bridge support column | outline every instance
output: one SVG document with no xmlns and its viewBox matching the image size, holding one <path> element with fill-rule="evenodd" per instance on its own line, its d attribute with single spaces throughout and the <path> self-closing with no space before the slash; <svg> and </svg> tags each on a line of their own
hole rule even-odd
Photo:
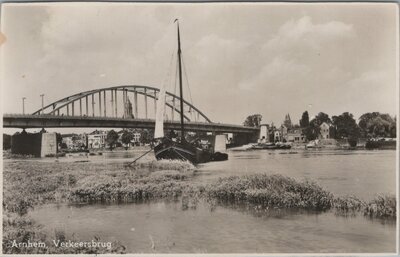
<svg viewBox="0 0 400 257">
<path fill-rule="evenodd" d="M 82 116 L 82 98 L 79 99 L 80 112 L 80 116 Z"/>
<path fill-rule="evenodd" d="M 75 104 L 74 100 L 71 104 L 72 110 L 72 116 L 74 116 L 74 102 Z"/>
<path fill-rule="evenodd" d="M 106 105 L 107 107 L 106 98 L 106 91 L 103 91 L 104 106 L 104 117 L 108 116 L 106 114 Z"/>
<path fill-rule="evenodd" d="M 118 110 L 117 105 L 118 107 L 117 94 L 117 89 L 115 89 L 115 116 L 118 117 Z"/>
<path fill-rule="evenodd" d="M 136 90 L 134 93 L 134 95 L 135 113 L 135 118 L 138 118 L 138 94 Z"/>
<path fill-rule="evenodd" d="M 69 104 L 67 104 L 67 116 L 69 116 Z"/>
<path fill-rule="evenodd" d="M 94 109 L 95 108 L 94 105 L 95 104 L 94 99 L 94 94 L 91 95 L 92 97 L 91 101 L 92 99 L 92 116 L 94 117 L 95 116 Z"/>
<path fill-rule="evenodd" d="M 86 98 L 86 116 L 88 116 L 88 96 L 84 97 Z"/>
<path fill-rule="evenodd" d="M 126 92 L 124 88 L 123 91 L 123 117 L 126 118 Z"/>
<path fill-rule="evenodd" d="M 114 117 L 114 90 L 111 90 L 111 116 Z"/>
<path fill-rule="evenodd" d="M 101 101 L 101 91 L 99 91 L 98 95 L 99 93 L 98 97 L 99 95 L 99 116 L 101 116 L 102 110 L 101 106 L 102 108 Z"/>
<path fill-rule="evenodd" d="M 147 120 L 148 116 L 147 101 L 147 90 L 145 87 L 144 91 L 144 95 L 145 105 L 145 117 Z"/>
</svg>

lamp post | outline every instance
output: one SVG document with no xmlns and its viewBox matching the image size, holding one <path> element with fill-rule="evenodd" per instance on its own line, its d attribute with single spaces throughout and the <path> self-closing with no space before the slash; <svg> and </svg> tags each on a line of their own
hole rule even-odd
<svg viewBox="0 0 400 257">
<path fill-rule="evenodd" d="M 23 107 L 22 111 L 24 111 L 21 113 L 25 114 L 25 101 L 26 97 L 22 97 L 22 109 Z"/>
<path fill-rule="evenodd" d="M 42 94 L 40 95 L 41 99 L 42 106 L 41 109 L 41 114 L 45 114 L 43 113 L 44 111 L 44 94 Z"/>
</svg>

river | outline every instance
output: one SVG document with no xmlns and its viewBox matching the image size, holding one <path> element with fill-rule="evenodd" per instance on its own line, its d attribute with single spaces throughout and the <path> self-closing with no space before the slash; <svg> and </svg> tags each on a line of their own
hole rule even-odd
<svg viewBox="0 0 400 257">
<path fill-rule="evenodd" d="M 34 210 L 29 215 L 51 233 L 57 228 L 65 230 L 69 234 L 75 234 L 81 239 L 89 239 L 98 234 L 102 240 L 119 241 L 127 247 L 127 253 L 151 253 L 155 252 L 174 253 L 268 253 L 352 252 L 396 252 L 396 225 L 394 221 L 389 222 L 377 219 L 372 219 L 359 215 L 345 217 L 337 215 L 333 211 L 318 213 L 281 210 L 276 210 L 261 214 L 241 207 L 234 208 L 219 206 L 213 208 L 201 202 L 195 209 L 182 210 L 180 202 L 157 201 L 149 203 L 136 204 L 94 205 L 48 205 Z M 219 177 L 255 173 L 283 174 L 298 179 L 311 179 L 335 195 L 353 195 L 368 201 L 378 194 L 386 193 L 396 194 L 396 152 L 391 150 L 373 151 L 357 150 L 353 151 L 335 150 L 288 150 L 284 151 L 262 150 L 259 151 L 229 151 L 229 161 L 202 164 L 197 167 L 195 181 L 204 181 L 213 180 Z M 101 156 L 89 157 L 90 161 L 108 162 L 126 160 L 140 154 L 136 152 L 105 153 Z"/>
</svg>

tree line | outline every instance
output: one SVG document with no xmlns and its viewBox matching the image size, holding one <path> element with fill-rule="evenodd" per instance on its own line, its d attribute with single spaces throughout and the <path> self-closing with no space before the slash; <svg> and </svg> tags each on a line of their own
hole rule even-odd
<svg viewBox="0 0 400 257">
<path fill-rule="evenodd" d="M 359 138 L 368 138 L 387 137 L 396 138 L 396 117 L 393 117 L 388 114 L 384 114 L 377 112 L 372 112 L 361 115 L 357 122 L 352 114 L 348 112 L 345 112 L 339 115 L 330 117 L 327 113 L 320 112 L 313 118 L 310 121 L 308 111 L 304 111 L 298 125 L 296 124 L 284 124 L 288 129 L 295 128 L 300 128 L 308 141 L 317 139 L 320 133 L 320 126 L 325 122 L 333 127 L 333 138 L 338 139 L 345 139 L 355 140 Z M 259 114 L 255 114 L 247 117 L 243 124 L 245 126 L 256 127 L 261 124 L 262 116 Z"/>
</svg>

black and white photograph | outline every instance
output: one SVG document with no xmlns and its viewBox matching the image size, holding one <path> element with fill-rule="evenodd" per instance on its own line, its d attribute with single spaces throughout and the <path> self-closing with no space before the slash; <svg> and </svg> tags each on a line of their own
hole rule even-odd
<svg viewBox="0 0 400 257">
<path fill-rule="evenodd" d="M 181 254 L 296 255 L 398 255 L 398 238 L 399 120 L 399 7 L 397 2 L 70 2 L 9 2 L 1 3 L 0 50 L 0 70 L 2 130 L 2 254 L 26 255 L 83 254 L 92 256 L 106 254 Z"/>
</svg>

